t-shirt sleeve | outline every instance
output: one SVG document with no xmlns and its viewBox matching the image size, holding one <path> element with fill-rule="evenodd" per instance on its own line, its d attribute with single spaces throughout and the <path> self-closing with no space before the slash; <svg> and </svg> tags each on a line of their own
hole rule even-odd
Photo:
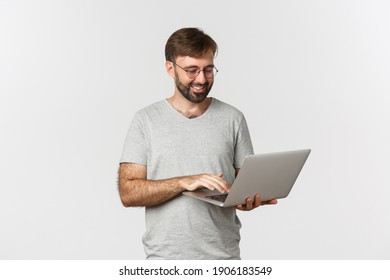
<svg viewBox="0 0 390 280">
<path fill-rule="evenodd" d="M 145 165 L 147 165 L 147 149 L 144 126 L 139 115 L 140 114 L 136 114 L 132 121 L 126 137 L 120 161 L 120 163 L 127 162 L 135 163 Z"/>
<path fill-rule="evenodd" d="M 237 168 L 241 168 L 244 160 L 247 155 L 251 155 L 254 153 L 253 148 L 248 127 L 245 117 L 243 116 L 240 124 L 236 138 L 234 162 L 234 167 Z"/>
</svg>

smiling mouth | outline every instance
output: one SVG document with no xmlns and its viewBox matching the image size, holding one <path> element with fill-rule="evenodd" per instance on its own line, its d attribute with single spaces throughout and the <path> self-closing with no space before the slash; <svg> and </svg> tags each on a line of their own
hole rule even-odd
<svg viewBox="0 0 390 280">
<path fill-rule="evenodd" d="M 207 86 L 206 84 L 202 85 L 197 84 L 195 85 L 191 85 L 191 89 L 192 89 L 196 92 L 204 92 L 206 90 Z"/>
</svg>

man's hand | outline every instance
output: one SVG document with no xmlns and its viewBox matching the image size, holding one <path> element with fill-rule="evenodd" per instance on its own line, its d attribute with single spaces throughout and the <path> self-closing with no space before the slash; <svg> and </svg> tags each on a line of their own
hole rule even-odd
<svg viewBox="0 0 390 280">
<path fill-rule="evenodd" d="M 199 174 L 201 175 L 197 175 L 185 177 L 181 177 L 180 180 L 180 185 L 186 190 L 191 191 L 195 190 L 199 188 L 207 188 L 211 190 L 215 190 L 216 189 L 221 193 L 225 193 L 229 192 L 230 187 L 226 182 L 226 181 L 222 179 L 223 174 L 216 174 L 218 175 L 210 174 Z"/>
<path fill-rule="evenodd" d="M 254 209 L 260 206 L 266 205 L 270 205 L 277 204 L 277 200 L 275 199 L 268 201 L 262 202 L 259 194 L 256 194 L 254 198 L 248 197 L 246 199 L 246 204 L 238 205 L 237 204 L 236 209 L 244 211 L 249 211 Z"/>
</svg>

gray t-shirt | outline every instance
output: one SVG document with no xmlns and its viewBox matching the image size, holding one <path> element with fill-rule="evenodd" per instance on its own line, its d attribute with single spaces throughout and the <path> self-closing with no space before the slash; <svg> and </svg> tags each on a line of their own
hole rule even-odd
<svg viewBox="0 0 390 280">
<path fill-rule="evenodd" d="M 128 162 L 147 165 L 147 180 L 159 180 L 182 176 L 206 173 L 223 173 L 225 181 L 231 185 L 235 177 L 235 168 L 240 168 L 246 156 L 254 153 L 246 121 L 243 114 L 233 107 L 214 98 L 206 112 L 197 118 L 189 119 L 183 116 L 172 107 L 166 99 L 153 104 L 137 112 L 131 124 L 124 146 L 121 162 Z M 241 224 L 238 218 L 234 207 L 224 208 L 186 196 L 180 195 L 170 200 L 157 206 L 145 207 L 146 231 L 143 237 L 144 248 L 148 259 L 240 259 L 239 241 Z"/>
</svg>

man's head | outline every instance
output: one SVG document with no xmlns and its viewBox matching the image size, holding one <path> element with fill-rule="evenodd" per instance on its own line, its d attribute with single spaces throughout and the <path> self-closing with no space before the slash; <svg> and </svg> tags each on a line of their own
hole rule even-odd
<svg viewBox="0 0 390 280">
<path fill-rule="evenodd" d="M 213 39 L 201 30 L 196 28 L 183 28 L 173 33 L 168 40 L 165 47 L 166 65 L 168 73 L 174 78 L 177 90 L 188 100 L 194 103 L 200 103 L 204 101 L 212 87 L 216 70 L 213 63 L 214 58 L 217 52 L 217 45 Z"/>
</svg>

